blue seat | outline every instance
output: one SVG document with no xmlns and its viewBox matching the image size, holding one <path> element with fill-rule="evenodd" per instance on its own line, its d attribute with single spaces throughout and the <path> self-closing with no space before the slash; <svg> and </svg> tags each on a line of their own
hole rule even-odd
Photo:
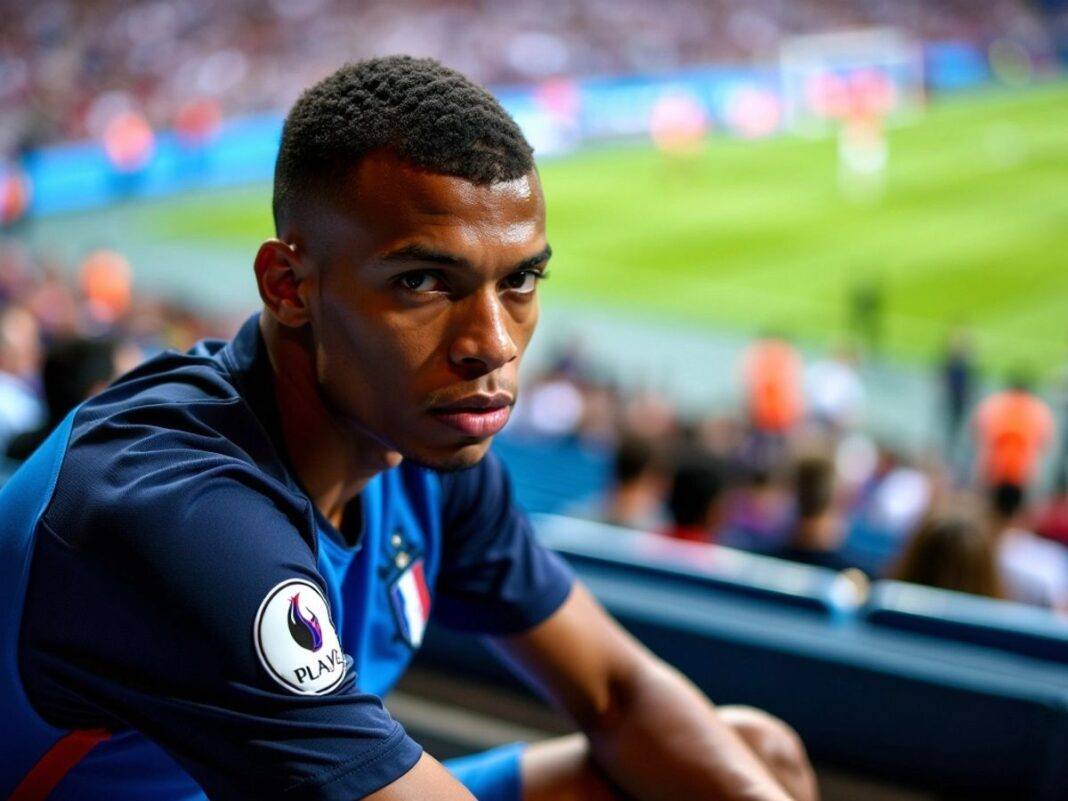
<svg viewBox="0 0 1068 801">
<path fill-rule="evenodd" d="M 508 466 L 513 478 L 518 500 L 528 510 L 538 512 L 558 512 L 577 502 L 603 492 L 610 472 L 610 455 L 602 449 L 586 447 L 573 440 L 548 440 L 511 435 L 494 440 L 494 450 Z"/>
</svg>

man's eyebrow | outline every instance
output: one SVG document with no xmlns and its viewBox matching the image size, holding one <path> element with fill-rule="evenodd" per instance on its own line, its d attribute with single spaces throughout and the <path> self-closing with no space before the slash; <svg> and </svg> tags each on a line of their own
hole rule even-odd
<svg viewBox="0 0 1068 801">
<path fill-rule="evenodd" d="M 376 261 L 382 263 L 405 262 L 423 262 L 439 264 L 450 266 L 468 266 L 468 261 L 460 257 L 437 251 L 415 244 L 409 244 L 381 256 Z"/>
<path fill-rule="evenodd" d="M 511 272 L 516 272 L 535 267 L 549 260 L 552 254 L 551 246 L 546 245 L 544 249 L 539 253 L 525 259 L 520 262 L 512 268 Z"/>
<path fill-rule="evenodd" d="M 450 254 L 433 250 L 417 244 L 409 244 L 381 256 L 376 261 L 382 264 L 387 264 L 399 262 L 418 262 L 438 264 L 446 266 L 469 266 L 469 262 L 464 258 Z M 547 244 L 544 249 L 536 254 L 523 260 L 511 268 L 509 272 L 516 272 L 526 269 L 530 269 L 548 261 L 552 254 L 552 248 Z"/>
</svg>

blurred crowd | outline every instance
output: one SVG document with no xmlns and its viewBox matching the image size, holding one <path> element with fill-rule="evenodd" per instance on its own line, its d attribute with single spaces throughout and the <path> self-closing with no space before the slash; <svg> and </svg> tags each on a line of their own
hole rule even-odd
<svg viewBox="0 0 1068 801">
<path fill-rule="evenodd" d="M 941 407 L 929 411 L 941 418 L 944 441 L 932 450 L 915 455 L 871 435 L 865 428 L 866 386 L 859 350 L 843 348 L 807 362 L 790 341 L 772 334 L 753 340 L 738 364 L 739 406 L 703 417 L 687 420 L 665 398 L 649 391 L 628 395 L 604 380 L 575 352 L 566 352 L 523 393 L 511 430 L 525 436 L 565 438 L 610 449 L 614 458 L 607 492 L 574 502 L 565 513 L 695 542 L 721 544 L 850 573 L 855 577 L 891 578 L 990 597 L 1008 599 L 1068 612 L 1068 443 L 1058 432 L 1052 408 L 1036 393 L 1027 374 L 1012 374 L 1001 388 L 982 393 L 969 338 L 958 332 L 949 338 L 936 378 L 941 388 Z"/>
<path fill-rule="evenodd" d="M 301 91 L 346 61 L 397 51 L 435 57 L 488 85 L 527 83 L 559 77 L 658 71 L 699 64 L 764 62 L 776 58 L 781 40 L 795 34 L 878 25 L 898 26 L 923 40 L 963 40 L 983 45 L 1005 36 L 1036 54 L 1053 53 L 1057 31 L 1068 27 L 1063 8 L 1055 20 L 1025 0 L 974 3 L 963 0 L 752 0 L 743 4 L 721 0 L 553 0 L 536 4 L 522 0 L 410 0 L 346 3 L 339 0 L 134 0 L 50 0 L 29 4 L 16 0 L 0 0 L 6 23 L 0 27 L 0 161 L 56 140 L 108 139 L 111 128 L 120 149 L 149 135 L 152 130 L 173 129 L 190 140 L 209 138 L 225 116 L 287 108 Z"/>
<path fill-rule="evenodd" d="M 134 294 L 130 266 L 120 253 L 102 249 L 87 254 L 78 265 L 68 265 L 35 256 L 15 241 L 0 242 L 0 476 L 31 453 L 70 409 L 105 387 L 114 378 L 165 348 L 186 349 L 202 337 L 229 336 L 235 322 L 211 317 L 170 299 Z"/>
<path fill-rule="evenodd" d="M 564 351 L 523 392 L 509 432 L 543 440 L 572 440 L 613 453 L 609 488 L 601 497 L 574 499 L 568 513 L 689 541 L 722 544 L 875 578 L 887 577 L 1068 611 L 1068 438 L 1058 433 L 1053 410 L 1035 393 L 1026 374 L 1012 375 L 1002 389 L 981 396 L 974 355 L 967 335 L 951 335 L 938 371 L 944 438 L 940 451 L 911 455 L 868 434 L 865 427 L 866 385 L 860 349 L 842 347 L 808 362 L 789 340 L 771 333 L 752 341 L 737 366 L 740 406 L 696 419 L 684 418 L 669 399 L 653 391 L 629 393 L 604 378 L 579 349 Z M 15 240 L 0 243 L 0 460 L 10 469 L 26 458 L 71 408 L 105 387 L 112 379 L 165 348 L 186 349 L 204 337 L 229 337 L 239 321 L 211 317 L 172 300 L 134 293 L 130 266 L 119 252 L 104 249 L 87 253 L 77 265 L 62 264 L 35 256 Z M 1036 504 L 1038 479 L 1053 466 L 1053 488 Z"/>
</svg>

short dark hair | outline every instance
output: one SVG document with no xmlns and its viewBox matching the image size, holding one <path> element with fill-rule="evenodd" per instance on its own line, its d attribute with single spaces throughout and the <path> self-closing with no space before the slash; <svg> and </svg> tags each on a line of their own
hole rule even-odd
<svg viewBox="0 0 1068 801">
<path fill-rule="evenodd" d="M 696 450 L 684 453 L 680 457 L 673 478 L 666 505 L 674 523 L 679 526 L 698 526 L 706 523 L 710 510 L 722 497 L 727 487 L 726 471 L 720 460 L 705 452 Z"/>
<path fill-rule="evenodd" d="M 372 151 L 386 150 L 415 167 L 462 178 L 481 185 L 523 177 L 534 167 L 532 149 L 517 125 L 491 94 L 459 73 L 431 59 L 391 56 L 347 64 L 302 94 L 286 117 L 275 170 L 273 208 L 276 227 L 295 203 L 313 194 L 328 194 L 338 177 Z"/>
<path fill-rule="evenodd" d="M 990 509 L 996 515 L 1004 519 L 1009 519 L 1015 516 L 1024 506 L 1026 499 L 1026 494 L 1023 487 L 1015 483 L 1003 482 L 990 488 L 988 495 Z"/>
<path fill-rule="evenodd" d="M 655 465 L 657 453 L 652 443 L 646 438 L 633 434 L 626 433 L 622 435 L 618 443 L 613 462 L 613 473 L 617 484 L 627 484 L 639 478 Z"/>
<path fill-rule="evenodd" d="M 816 517 L 826 512 L 832 506 L 834 495 L 834 465 L 829 459 L 818 457 L 803 457 L 795 464 L 794 475 L 797 509 L 799 516 L 804 519 Z"/>
<path fill-rule="evenodd" d="M 96 385 L 107 385 L 116 375 L 115 360 L 117 345 L 115 341 L 109 338 L 92 339 L 76 337 L 60 338 L 51 344 L 47 351 L 42 370 L 44 393 L 52 424 L 59 421 L 72 409 L 87 398 Z"/>
</svg>

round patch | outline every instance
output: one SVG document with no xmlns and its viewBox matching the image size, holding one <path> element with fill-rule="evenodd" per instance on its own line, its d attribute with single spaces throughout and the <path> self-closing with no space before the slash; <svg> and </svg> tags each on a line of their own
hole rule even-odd
<svg viewBox="0 0 1068 801">
<path fill-rule="evenodd" d="M 270 676 L 286 689 L 299 694 L 317 695 L 329 692 L 341 682 L 346 672 L 346 660 L 332 622 L 328 605 L 318 587 L 306 580 L 292 579 L 281 582 L 270 591 L 260 606 L 254 622 L 254 640 L 258 657 Z"/>
</svg>

